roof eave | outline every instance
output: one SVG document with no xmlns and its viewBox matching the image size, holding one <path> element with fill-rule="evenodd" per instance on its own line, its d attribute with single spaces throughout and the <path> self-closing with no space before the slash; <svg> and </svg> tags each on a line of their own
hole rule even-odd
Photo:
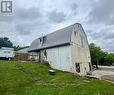
<svg viewBox="0 0 114 95">
<path fill-rule="evenodd" d="M 65 43 L 57 45 L 46 47 L 42 47 L 38 49 L 30 50 L 27 51 L 29 52 L 33 52 L 42 50 L 52 48 L 64 46 L 70 45 L 70 42 L 66 42 L 68 43 Z"/>
</svg>

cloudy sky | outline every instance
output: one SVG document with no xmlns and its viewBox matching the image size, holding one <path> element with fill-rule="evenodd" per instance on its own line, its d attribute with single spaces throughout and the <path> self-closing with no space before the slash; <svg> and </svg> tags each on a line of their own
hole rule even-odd
<svg viewBox="0 0 114 95">
<path fill-rule="evenodd" d="M 12 42 L 16 45 L 30 45 L 31 42 L 35 39 L 39 37 L 43 33 L 44 35 L 48 33 L 52 32 L 59 29 L 75 23 L 77 22 L 81 23 L 87 35 L 89 42 L 89 43 L 93 42 L 99 46 L 104 50 L 110 52 L 114 52 L 114 0 L 12 0 L 13 2 L 13 13 L 10 15 L 4 15 L 0 13 L 0 37 L 9 37 Z"/>
</svg>

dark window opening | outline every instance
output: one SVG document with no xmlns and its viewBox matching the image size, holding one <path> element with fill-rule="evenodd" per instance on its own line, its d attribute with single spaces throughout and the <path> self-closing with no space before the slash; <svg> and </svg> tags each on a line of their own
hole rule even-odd
<svg viewBox="0 0 114 95">
<path fill-rule="evenodd" d="M 78 63 L 74 64 L 76 65 L 76 72 L 80 73 L 80 64 Z"/>
<path fill-rule="evenodd" d="M 74 35 L 76 36 L 76 31 L 74 31 Z"/>
<path fill-rule="evenodd" d="M 40 40 L 40 44 L 41 42 L 41 38 L 39 38 Z"/>
<path fill-rule="evenodd" d="M 89 66 L 91 72 L 92 68 L 91 63 L 89 61 Z"/>
<path fill-rule="evenodd" d="M 42 44 L 43 45 L 46 41 L 46 36 L 39 38 L 40 42 L 40 44 Z"/>
<path fill-rule="evenodd" d="M 45 49 L 44 54 L 44 55 L 47 59 L 47 53 Z"/>
</svg>

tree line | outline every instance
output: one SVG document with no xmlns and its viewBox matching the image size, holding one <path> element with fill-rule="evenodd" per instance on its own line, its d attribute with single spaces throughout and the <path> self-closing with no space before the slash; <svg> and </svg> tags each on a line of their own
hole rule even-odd
<svg viewBox="0 0 114 95">
<path fill-rule="evenodd" d="M 20 45 L 14 46 L 13 44 L 9 39 L 8 37 L 1 37 L 0 40 L 0 48 L 3 47 L 15 48 L 13 49 L 16 51 L 17 51 L 21 49 L 27 48 L 29 46 L 23 46 L 25 47 L 19 46 Z"/>
<path fill-rule="evenodd" d="M 104 52 L 101 48 L 97 46 L 93 43 L 92 42 L 89 46 L 90 50 L 91 60 L 92 61 L 92 65 L 96 65 L 97 69 L 98 67 L 98 65 L 114 65 L 114 53 L 112 53 Z"/>
</svg>

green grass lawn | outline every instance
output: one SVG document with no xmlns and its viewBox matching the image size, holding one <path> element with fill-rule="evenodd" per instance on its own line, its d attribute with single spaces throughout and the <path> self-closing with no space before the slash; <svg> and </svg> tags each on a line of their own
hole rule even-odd
<svg viewBox="0 0 114 95">
<path fill-rule="evenodd" d="M 56 75 L 54 76 L 49 75 L 48 72 L 48 71 L 50 68 L 46 66 L 41 64 L 27 63 L 18 62 L 10 61 L 0 61 L 0 95 L 114 95 L 114 84 L 109 83 L 104 81 L 96 80 L 90 80 L 90 79 L 66 72 L 56 71 Z"/>
</svg>

